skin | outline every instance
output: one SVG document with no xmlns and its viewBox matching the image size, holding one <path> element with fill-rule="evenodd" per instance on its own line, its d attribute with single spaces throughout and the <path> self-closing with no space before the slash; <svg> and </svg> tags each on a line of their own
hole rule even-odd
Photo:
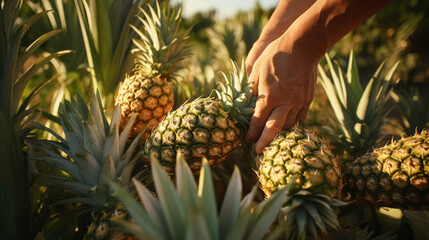
<svg viewBox="0 0 429 240">
<path fill-rule="evenodd" d="M 258 95 L 255 111 L 251 121 L 249 130 L 246 136 L 246 141 L 255 143 L 255 153 L 260 154 L 263 150 L 282 129 L 290 128 L 297 122 L 305 119 L 314 94 L 314 89 L 317 78 L 317 66 L 319 61 L 333 45 L 348 33 L 387 5 L 391 0 L 281 0 L 248 55 L 246 62 L 246 67 L 249 80 L 254 82 L 254 94 Z"/>
</svg>

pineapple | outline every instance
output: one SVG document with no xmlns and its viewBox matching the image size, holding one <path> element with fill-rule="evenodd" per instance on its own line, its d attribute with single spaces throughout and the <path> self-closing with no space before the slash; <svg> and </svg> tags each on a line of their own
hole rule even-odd
<svg viewBox="0 0 429 240">
<path fill-rule="evenodd" d="M 215 90 L 219 99 L 211 97 L 194 99 L 196 100 L 184 104 L 176 110 L 169 113 L 156 129 L 155 128 L 146 142 L 142 153 L 148 156 L 153 156 L 161 162 L 169 173 L 173 172 L 177 154 L 180 152 L 189 164 L 194 174 L 198 174 L 203 157 L 207 158 L 210 165 L 213 166 L 227 159 L 238 145 L 248 126 L 253 112 L 253 108 L 256 102 L 256 96 L 252 94 L 252 86 L 248 84 L 243 61 L 240 72 L 234 61 L 232 62 L 233 68 L 230 79 L 223 73 L 226 84 L 220 83 L 222 91 Z"/>
<path fill-rule="evenodd" d="M 173 87 L 173 82 L 176 72 L 183 68 L 180 62 L 190 54 L 188 45 L 186 43 L 188 39 L 187 35 L 189 31 L 179 32 L 179 28 L 181 23 L 181 8 L 177 11 L 166 1 L 161 5 L 156 2 L 156 11 L 149 5 L 147 4 L 148 12 L 140 8 L 140 12 L 145 16 L 137 18 L 143 23 L 142 31 L 135 27 L 131 26 L 141 38 L 132 40 L 137 47 L 132 51 L 135 56 L 135 64 L 132 76 L 127 76 L 119 88 L 115 98 L 116 104 L 121 105 L 121 129 L 123 129 L 126 123 L 135 112 L 137 114 L 137 118 L 130 133 L 130 139 L 134 139 L 146 126 L 149 130 L 141 136 L 142 142 L 148 137 L 150 132 L 164 117 L 172 108 L 174 104 Z"/>
<path fill-rule="evenodd" d="M 82 98 L 78 94 L 76 99 L 62 103 L 59 108 L 59 118 L 65 137 L 65 139 L 53 131 L 37 123 L 38 127 L 54 135 L 60 141 L 40 140 L 32 141 L 32 145 L 45 155 L 35 159 L 50 164 L 53 169 L 60 170 L 61 174 L 52 173 L 41 177 L 47 178 L 45 185 L 49 188 L 62 190 L 55 196 L 58 201 L 55 206 L 63 204 L 76 204 L 69 213 L 88 213 L 92 211 L 94 215 L 101 210 L 115 206 L 115 202 L 111 201 L 113 192 L 106 183 L 108 179 L 119 182 L 123 186 L 128 186 L 132 177 L 147 170 L 147 168 L 135 169 L 138 158 L 133 158 L 134 152 L 138 142 L 138 137 L 127 147 L 127 139 L 133 122 L 136 117 L 135 113 L 126 125 L 123 131 L 119 132 L 120 106 L 117 105 L 109 124 L 102 107 L 99 93 L 91 95 L 90 109 L 86 106 Z"/>
<path fill-rule="evenodd" d="M 390 207 L 404 209 L 414 209 L 425 210 L 429 209 L 429 131 L 422 131 L 420 134 L 400 139 L 366 154 L 350 163 L 345 170 L 345 182 L 350 193 L 356 197 L 360 202 L 379 207 Z"/>
<path fill-rule="evenodd" d="M 286 131 L 280 132 L 270 144 L 264 149 L 262 153 L 255 158 L 260 185 L 266 196 L 268 197 L 280 187 L 291 183 L 295 185 L 294 189 L 284 200 L 285 206 L 282 210 L 279 223 L 283 230 L 286 239 L 306 239 L 309 232 L 316 239 L 326 235 L 328 226 L 333 229 L 338 229 L 339 224 L 332 206 L 337 206 L 341 205 L 340 201 L 332 199 L 339 196 L 341 188 L 341 181 L 339 165 L 337 161 L 325 143 L 313 133 L 296 127 L 296 128 Z"/>
<path fill-rule="evenodd" d="M 89 227 L 84 239 L 89 240 L 94 239 L 118 239 L 137 240 L 138 238 L 134 235 L 124 233 L 120 228 L 112 222 L 119 220 L 125 221 L 134 222 L 130 215 L 123 205 L 119 204 L 114 210 L 107 211 L 103 211 L 102 213 L 97 214 Z"/>
<path fill-rule="evenodd" d="M 386 69 L 384 63 L 382 63 L 364 88 L 361 81 L 355 57 L 351 50 L 346 71 L 344 72 L 338 63 L 332 61 L 327 53 L 325 59 L 330 71 L 330 78 L 320 64 L 319 67 L 320 83 L 325 91 L 334 113 L 332 121 L 329 121 L 328 132 L 332 137 L 330 138 L 340 157 L 340 162 L 343 180 L 342 198 L 346 200 L 352 200 L 348 191 L 347 173 L 345 170 L 349 168 L 348 165 L 358 157 L 364 155 L 382 142 L 385 134 L 382 129 L 386 122 L 386 116 L 392 108 L 387 104 L 390 98 L 393 87 L 391 79 L 396 68 L 397 64 L 390 68 Z M 359 204 L 355 201 L 350 201 L 348 206 L 341 208 L 338 216 L 341 220 L 343 227 L 348 227 L 355 228 L 367 224 L 371 230 L 379 229 L 380 220 L 377 216 L 378 209 L 370 206 Z"/>
<path fill-rule="evenodd" d="M 341 186 L 339 164 L 325 143 L 319 138 L 311 132 L 297 128 L 291 130 L 280 132 L 270 144 L 264 149 L 262 154 L 258 155 L 256 159 L 257 171 L 262 190 L 268 196 L 280 186 L 286 185 L 291 182 L 295 182 L 299 189 L 304 189 L 314 193 L 322 193 L 330 197 L 337 197 Z"/>
</svg>

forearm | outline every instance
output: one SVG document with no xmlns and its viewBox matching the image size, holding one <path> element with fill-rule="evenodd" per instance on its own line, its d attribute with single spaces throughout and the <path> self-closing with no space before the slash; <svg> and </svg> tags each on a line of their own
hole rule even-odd
<svg viewBox="0 0 429 240">
<path fill-rule="evenodd" d="M 388 4 L 392 0 L 317 0 L 309 9 L 299 16 L 282 36 L 282 40 L 285 44 L 285 49 L 279 49 L 285 51 L 293 51 L 298 50 L 319 59 L 338 41 L 348 33 L 369 18 Z"/>
<path fill-rule="evenodd" d="M 317 0 L 280 0 L 276 8 L 268 21 L 265 25 L 261 33 L 259 41 L 265 41 L 270 42 L 276 39 L 282 35 L 296 19 L 310 7 Z"/>
</svg>

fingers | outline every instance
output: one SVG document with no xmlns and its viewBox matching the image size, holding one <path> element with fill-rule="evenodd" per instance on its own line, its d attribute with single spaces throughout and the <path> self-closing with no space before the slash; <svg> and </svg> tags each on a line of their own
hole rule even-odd
<svg viewBox="0 0 429 240">
<path fill-rule="evenodd" d="M 301 109 L 298 113 L 297 116 L 297 120 L 300 121 L 304 121 L 307 115 L 310 105 L 309 103 L 308 105 L 307 105 L 302 108 Z"/>
<path fill-rule="evenodd" d="M 271 113 L 272 109 L 268 103 L 267 98 L 267 96 L 261 95 L 259 95 L 256 103 L 255 110 L 255 111 L 251 119 L 251 120 L 248 132 L 246 135 L 245 140 L 249 142 L 253 142 L 257 140 L 261 134 L 262 131 L 265 126 L 266 122 L 268 118 Z"/>
<path fill-rule="evenodd" d="M 284 122 L 283 129 L 287 129 L 292 127 L 294 123 L 296 123 L 298 119 L 297 120 L 297 115 L 300 109 L 299 108 L 295 108 L 291 110 L 287 115 L 286 121 Z"/>
<path fill-rule="evenodd" d="M 282 129 L 285 121 L 287 117 L 288 109 L 283 106 L 279 106 L 273 110 L 271 114 L 266 122 L 261 135 L 255 145 L 255 152 L 259 155 L 262 151 L 273 139 Z"/>
</svg>

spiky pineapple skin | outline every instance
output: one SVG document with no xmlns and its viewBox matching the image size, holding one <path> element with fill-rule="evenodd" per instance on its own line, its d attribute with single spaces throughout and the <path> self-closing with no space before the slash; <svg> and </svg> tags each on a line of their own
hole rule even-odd
<svg viewBox="0 0 429 240">
<path fill-rule="evenodd" d="M 112 220 L 134 221 L 126 210 L 123 205 L 119 204 L 115 209 L 108 211 L 104 211 L 96 216 L 94 216 L 91 224 L 88 228 L 87 232 L 84 238 L 86 240 L 135 240 L 139 239 L 136 236 L 122 232 L 113 224 Z"/>
<path fill-rule="evenodd" d="M 134 139 L 147 125 L 147 130 L 142 134 L 141 139 L 143 141 L 149 137 L 150 131 L 154 129 L 165 116 L 172 108 L 174 104 L 173 86 L 172 82 L 161 78 L 159 76 L 153 77 L 146 77 L 140 74 L 136 74 L 131 76 L 127 76 L 123 83 L 119 89 L 115 99 L 117 104 L 121 104 L 121 118 L 120 127 L 123 128 L 133 113 L 137 114 L 137 118 L 129 135 L 129 139 Z"/>
<path fill-rule="evenodd" d="M 378 207 L 388 207 L 404 209 L 429 209 L 429 132 L 424 130 L 421 134 L 418 133 L 413 136 L 401 139 L 384 146 L 376 149 L 360 157 L 349 163 L 345 163 L 345 186 L 347 191 L 358 200 L 362 203 L 369 204 Z"/>
<path fill-rule="evenodd" d="M 262 154 L 257 155 L 255 160 L 261 188 L 265 193 L 268 198 L 278 187 L 294 182 L 297 183 L 297 190 L 307 190 L 313 193 L 317 193 L 324 194 L 330 197 L 337 197 L 340 191 L 341 185 L 340 168 L 337 160 L 331 152 L 323 140 L 318 137 L 312 132 L 298 128 L 280 132 L 268 146 L 264 149 Z"/>
<path fill-rule="evenodd" d="M 201 167 L 203 157 L 206 157 L 211 167 L 227 159 L 240 142 L 240 130 L 228 116 L 219 102 L 212 98 L 200 98 L 188 103 L 184 104 L 176 110 L 168 113 L 164 120 L 153 130 L 144 147 L 144 153 L 148 156 L 153 156 L 161 162 L 169 173 L 173 173 L 176 159 L 176 155 L 180 152 L 190 166 L 194 174 L 198 174 Z"/>
</svg>

